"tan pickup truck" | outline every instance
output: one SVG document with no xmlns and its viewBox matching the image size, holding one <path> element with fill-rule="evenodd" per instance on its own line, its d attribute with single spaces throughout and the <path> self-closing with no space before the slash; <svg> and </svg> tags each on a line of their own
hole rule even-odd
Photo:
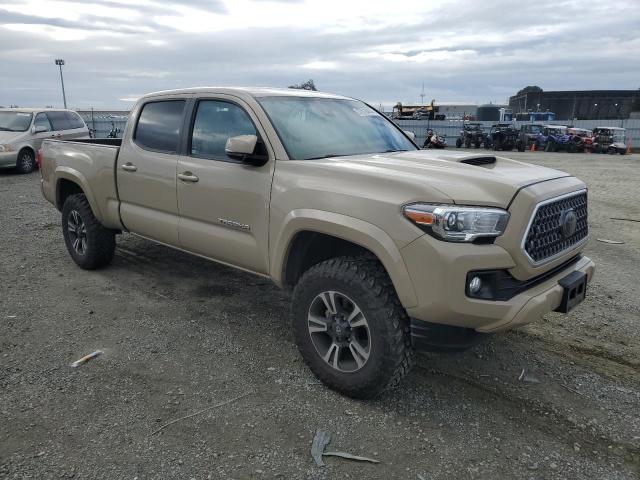
<svg viewBox="0 0 640 480">
<path fill-rule="evenodd" d="M 122 140 L 44 141 L 40 156 L 43 195 L 61 211 L 63 235 L 71 257 L 83 269 L 107 266 L 115 254 L 115 235 L 126 231 L 215 261 L 271 278 L 278 286 L 292 289 L 291 322 L 299 350 L 312 371 L 328 386 L 358 399 L 372 396 L 397 383 L 410 368 L 414 350 L 459 350 L 470 346 L 485 333 L 509 329 L 531 322 L 551 311 L 567 312 L 583 300 L 595 263 L 581 253 L 588 238 L 586 184 L 566 173 L 487 154 L 419 150 L 410 135 L 365 103 L 341 96 L 296 90 L 233 88 L 199 88 L 154 93 L 141 98 L 133 109 Z"/>
</svg>

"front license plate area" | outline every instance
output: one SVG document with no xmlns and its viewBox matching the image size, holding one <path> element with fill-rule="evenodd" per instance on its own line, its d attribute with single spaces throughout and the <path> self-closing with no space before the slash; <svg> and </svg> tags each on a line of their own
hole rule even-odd
<svg viewBox="0 0 640 480">
<path fill-rule="evenodd" d="M 561 303 L 555 311 L 563 313 L 569 313 L 571 310 L 585 299 L 587 284 L 587 277 L 586 273 L 575 271 L 567 276 L 559 280 L 559 284 L 563 287 L 563 295 Z"/>
</svg>

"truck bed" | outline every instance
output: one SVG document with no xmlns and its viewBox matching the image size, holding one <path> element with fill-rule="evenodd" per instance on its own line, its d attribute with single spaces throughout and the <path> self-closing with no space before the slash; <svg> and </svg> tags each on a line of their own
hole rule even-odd
<svg viewBox="0 0 640 480">
<path fill-rule="evenodd" d="M 119 205 L 116 181 L 116 165 L 122 139 L 107 139 L 80 139 L 66 140 L 48 139 L 44 140 L 41 149 L 41 160 L 42 190 L 45 198 L 56 205 L 58 209 L 62 208 L 60 199 L 56 197 L 56 192 L 65 191 L 60 189 L 56 183 L 65 182 L 65 178 L 80 180 L 82 189 L 86 194 L 95 216 L 101 223 L 109 228 L 122 229 L 119 213 Z"/>
</svg>

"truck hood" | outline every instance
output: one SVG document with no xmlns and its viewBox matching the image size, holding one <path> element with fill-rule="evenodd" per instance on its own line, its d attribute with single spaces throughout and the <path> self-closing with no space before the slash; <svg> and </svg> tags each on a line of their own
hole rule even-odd
<svg viewBox="0 0 640 480">
<path fill-rule="evenodd" d="M 456 204 L 493 206 L 506 208 L 516 193 L 525 186 L 549 180 L 571 176 L 564 172 L 493 155 L 493 152 L 480 152 L 473 154 L 440 150 L 418 150 L 412 151 L 349 156 L 320 160 L 312 160 L 326 163 L 326 167 L 346 173 L 356 173 L 360 175 L 381 177 L 390 181 L 419 183 L 437 190 Z"/>
</svg>

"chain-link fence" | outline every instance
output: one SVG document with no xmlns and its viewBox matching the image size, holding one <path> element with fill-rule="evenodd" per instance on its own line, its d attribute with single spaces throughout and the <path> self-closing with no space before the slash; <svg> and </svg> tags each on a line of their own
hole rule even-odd
<svg viewBox="0 0 640 480">
<path fill-rule="evenodd" d="M 448 146 L 455 146 L 455 140 L 459 137 L 464 123 L 460 120 L 441 121 L 419 120 L 394 120 L 403 130 L 412 131 L 416 136 L 416 141 L 420 146 L 424 143 L 426 136 L 426 132 L 429 128 L 445 138 Z M 640 148 L 640 119 L 628 119 L 626 120 L 578 120 L 574 122 L 566 121 L 536 122 L 539 123 L 561 125 L 569 125 L 579 128 L 583 128 L 591 130 L 596 127 L 620 127 L 626 129 L 626 133 L 627 143 L 631 142 L 632 148 L 636 149 Z M 488 133 L 491 126 L 497 123 L 493 121 L 487 121 L 483 122 L 471 122 L 481 124 L 484 131 Z M 528 124 L 532 122 L 513 122 L 514 127 L 519 130 L 521 125 Z"/>
<path fill-rule="evenodd" d="M 128 118 L 128 112 L 120 112 L 78 111 L 91 131 L 94 138 L 109 138 L 107 137 L 121 138 Z"/>
</svg>

